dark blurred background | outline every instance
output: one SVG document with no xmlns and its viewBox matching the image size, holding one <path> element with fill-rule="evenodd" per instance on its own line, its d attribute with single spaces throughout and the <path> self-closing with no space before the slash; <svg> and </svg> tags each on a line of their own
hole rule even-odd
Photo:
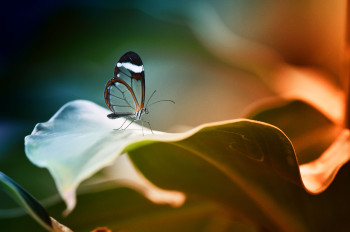
<svg viewBox="0 0 350 232">
<path fill-rule="evenodd" d="M 132 50 L 138 52 L 145 64 L 146 82 L 147 93 L 157 90 L 158 99 L 174 99 L 177 105 L 159 105 L 152 109 L 156 128 L 165 130 L 177 125 L 195 126 L 204 122 L 221 120 L 237 117 L 244 106 L 271 93 L 260 83 L 255 73 L 232 66 L 232 62 L 213 53 L 215 46 L 220 47 L 220 31 L 214 31 L 208 23 L 204 10 L 210 6 L 220 18 L 222 24 L 241 38 L 268 47 L 286 61 L 293 64 L 317 66 L 336 76 L 339 70 L 343 31 L 342 17 L 346 13 L 341 11 L 345 4 L 341 1 L 322 2 L 310 0 L 299 3 L 291 1 L 190 1 L 124 1 L 38 1 L 17 1 L 2 3 L 1 22 L 0 73 L 1 77 L 0 92 L 2 101 L 1 120 L 6 128 L 11 124 L 18 124 L 17 120 L 35 123 L 46 120 L 66 102 L 75 99 L 87 99 L 104 106 L 103 94 L 104 85 L 112 76 L 115 63 L 125 51 Z M 208 45 L 206 41 L 208 36 L 217 37 L 218 44 Z M 207 34 L 199 34 L 202 26 Z"/>
</svg>

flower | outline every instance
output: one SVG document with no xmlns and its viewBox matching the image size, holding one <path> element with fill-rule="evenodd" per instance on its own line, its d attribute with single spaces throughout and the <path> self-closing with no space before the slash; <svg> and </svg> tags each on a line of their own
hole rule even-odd
<svg viewBox="0 0 350 232">
<path fill-rule="evenodd" d="M 115 130 L 115 128 L 119 128 L 125 119 L 111 120 L 106 117 L 109 111 L 91 102 L 82 100 L 77 100 L 66 104 L 47 122 L 37 124 L 31 135 L 25 137 L 25 151 L 29 160 L 38 166 L 47 168 L 53 177 L 59 192 L 67 205 L 66 215 L 75 207 L 76 201 L 76 190 L 81 182 L 85 180 L 103 168 L 108 167 L 109 179 L 123 179 L 122 182 L 141 192 L 152 201 L 157 202 L 165 202 L 174 205 L 180 205 L 184 202 L 185 198 L 184 194 L 174 191 L 167 191 L 157 188 L 144 178 L 134 167 L 126 156 L 119 158 L 123 151 L 130 143 L 148 138 L 157 138 L 157 135 L 148 136 L 142 137 L 143 133 L 152 134 L 149 129 L 143 128 L 133 122 L 127 130 Z M 117 173 L 112 172 L 113 168 L 117 167 Z M 162 134 L 161 132 L 155 131 L 155 134 Z"/>
</svg>

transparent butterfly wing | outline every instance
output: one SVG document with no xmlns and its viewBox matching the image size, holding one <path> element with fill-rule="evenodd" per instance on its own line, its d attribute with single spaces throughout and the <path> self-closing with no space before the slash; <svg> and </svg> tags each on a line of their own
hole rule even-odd
<svg viewBox="0 0 350 232">
<path fill-rule="evenodd" d="M 128 85 L 126 85 L 122 82 L 116 78 L 112 78 L 107 84 L 105 92 L 106 103 L 107 105 L 114 114 L 118 115 L 122 116 L 126 116 L 135 114 L 137 107 L 133 96 L 132 93 L 128 87 Z"/>
<path fill-rule="evenodd" d="M 105 100 L 107 105 L 113 113 L 112 117 L 119 117 L 124 116 L 133 115 L 139 110 L 144 107 L 145 83 L 144 73 L 144 69 L 142 61 L 136 53 L 132 52 L 128 52 L 122 56 L 116 65 L 114 74 L 114 78 L 109 81 L 106 86 L 105 93 Z"/>
</svg>

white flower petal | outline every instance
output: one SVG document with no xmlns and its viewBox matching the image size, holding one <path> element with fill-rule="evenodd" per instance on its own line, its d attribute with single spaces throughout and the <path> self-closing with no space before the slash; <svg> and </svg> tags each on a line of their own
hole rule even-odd
<svg viewBox="0 0 350 232">
<path fill-rule="evenodd" d="M 25 137 L 25 149 L 27 156 L 31 162 L 38 166 L 47 168 L 53 177 L 60 193 L 67 205 L 67 211 L 73 210 L 76 202 L 75 191 L 80 183 L 91 176 L 102 168 L 112 164 L 118 157 L 126 145 L 142 137 L 143 133 L 147 134 L 152 133 L 146 128 L 142 129 L 140 126 L 134 123 L 129 126 L 127 130 L 116 130 L 126 119 L 111 120 L 106 117 L 109 111 L 91 102 L 82 100 L 77 100 L 66 104 L 47 122 L 37 124 L 31 135 Z"/>
</svg>

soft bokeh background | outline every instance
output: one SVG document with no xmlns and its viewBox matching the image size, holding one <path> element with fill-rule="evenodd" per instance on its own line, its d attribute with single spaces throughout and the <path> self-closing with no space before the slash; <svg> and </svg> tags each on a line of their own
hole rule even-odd
<svg viewBox="0 0 350 232">
<path fill-rule="evenodd" d="M 157 89 L 154 99 L 173 99 L 176 105 L 164 103 L 155 105 L 147 116 L 154 130 L 181 131 L 204 123 L 241 117 L 251 104 L 263 98 L 276 95 L 267 82 L 269 75 L 281 62 L 318 69 L 327 75 L 335 85 L 342 87 L 343 80 L 340 76 L 343 56 L 345 0 L 323 1 L 309 0 L 303 1 L 245 0 L 195 1 L 56 1 L 18 1 L 3 3 L 1 8 L 0 67 L 0 170 L 16 180 L 39 199 L 51 196 L 56 190 L 48 173 L 33 166 L 25 158 L 23 146 L 23 136 L 30 134 L 36 123 L 46 121 L 66 102 L 77 99 L 87 99 L 104 106 L 103 92 L 106 83 L 112 76 L 115 63 L 121 55 L 130 50 L 137 52 L 144 62 L 146 78 L 146 95 Z M 0 208 L 15 206 L 0 192 Z"/>
</svg>

